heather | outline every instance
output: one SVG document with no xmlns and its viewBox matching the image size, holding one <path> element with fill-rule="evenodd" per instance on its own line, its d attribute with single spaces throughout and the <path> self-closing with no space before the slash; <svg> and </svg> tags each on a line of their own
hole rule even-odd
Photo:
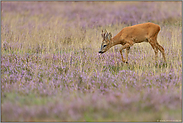
<svg viewBox="0 0 183 123">
<path fill-rule="evenodd" d="M 2 121 L 133 121 L 181 121 L 182 86 L 182 49 L 181 45 L 182 35 L 182 23 L 181 2 L 2 2 L 1 39 L 1 105 Z M 161 30 L 158 36 L 158 42 L 164 47 L 167 60 L 165 64 L 160 51 L 158 54 L 158 63 L 154 62 L 154 51 L 148 43 L 135 44 L 131 49 L 129 55 L 129 64 L 123 64 L 118 50 L 120 45 L 114 47 L 102 55 L 98 53 L 102 41 L 101 30 L 106 29 L 115 35 L 124 27 L 150 21 L 160 25 Z M 123 54 L 125 58 L 125 52 Z"/>
</svg>

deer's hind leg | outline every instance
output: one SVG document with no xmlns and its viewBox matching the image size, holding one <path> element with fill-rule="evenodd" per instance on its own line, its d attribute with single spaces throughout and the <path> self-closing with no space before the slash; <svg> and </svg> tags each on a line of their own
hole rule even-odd
<svg viewBox="0 0 183 123">
<path fill-rule="evenodd" d="M 166 62 L 166 56 L 165 58 L 164 48 L 157 42 L 156 41 L 156 45 L 159 50 L 162 54 L 165 62 Z"/>
<path fill-rule="evenodd" d="M 158 52 L 158 48 L 156 44 L 155 40 L 150 39 L 148 40 L 153 49 L 155 53 L 155 62 L 157 62 Z"/>
<path fill-rule="evenodd" d="M 157 44 L 155 44 L 158 49 L 162 54 L 165 62 L 166 62 L 166 57 L 165 56 L 164 49 L 157 41 L 157 34 L 155 37 L 155 43 Z"/>
</svg>

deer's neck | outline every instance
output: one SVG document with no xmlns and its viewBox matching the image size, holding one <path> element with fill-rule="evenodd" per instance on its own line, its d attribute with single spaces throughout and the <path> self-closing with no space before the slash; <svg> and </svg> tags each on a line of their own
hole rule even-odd
<svg viewBox="0 0 183 123">
<path fill-rule="evenodd" d="M 111 47 L 112 47 L 116 45 L 120 44 L 120 42 L 119 37 L 116 36 L 112 38 L 111 43 Z"/>
</svg>

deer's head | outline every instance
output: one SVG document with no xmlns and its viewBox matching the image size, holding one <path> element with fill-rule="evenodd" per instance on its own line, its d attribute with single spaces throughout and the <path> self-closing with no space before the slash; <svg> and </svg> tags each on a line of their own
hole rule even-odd
<svg viewBox="0 0 183 123">
<path fill-rule="evenodd" d="M 102 54 L 103 53 L 107 51 L 110 47 L 111 40 L 112 36 L 112 34 L 107 32 L 107 30 L 105 30 L 105 33 L 102 29 L 102 34 L 101 35 L 103 39 L 102 41 L 101 48 L 99 52 L 100 53 Z"/>
</svg>

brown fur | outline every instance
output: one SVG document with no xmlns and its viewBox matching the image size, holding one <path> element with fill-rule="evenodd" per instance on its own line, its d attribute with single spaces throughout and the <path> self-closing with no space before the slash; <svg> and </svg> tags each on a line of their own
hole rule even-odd
<svg viewBox="0 0 183 123">
<path fill-rule="evenodd" d="M 120 51 L 121 55 L 122 61 L 126 63 L 128 62 L 128 54 L 131 46 L 136 43 L 147 42 L 149 42 L 153 49 L 155 53 L 155 61 L 157 61 L 157 56 L 158 50 L 162 53 L 164 60 L 166 63 L 165 52 L 164 54 L 164 49 L 157 41 L 157 36 L 160 30 L 160 26 L 156 24 L 148 22 L 149 23 L 145 23 L 136 25 L 123 28 L 117 35 L 112 38 L 111 39 L 112 35 L 113 34 L 109 33 L 108 35 L 107 31 L 104 33 L 102 31 L 102 35 L 105 35 L 103 39 L 102 45 L 101 47 L 101 51 L 99 51 L 99 53 L 103 53 L 105 52 L 113 46 L 119 44 L 123 45 L 122 46 L 119 51 Z M 126 60 L 124 60 L 122 53 L 123 48 L 124 49 L 126 49 Z M 103 45 L 107 45 L 107 47 L 103 48 L 102 47 Z M 109 36 L 108 36 L 109 34 L 111 35 Z M 108 37 L 107 39 L 107 35 Z"/>
</svg>

